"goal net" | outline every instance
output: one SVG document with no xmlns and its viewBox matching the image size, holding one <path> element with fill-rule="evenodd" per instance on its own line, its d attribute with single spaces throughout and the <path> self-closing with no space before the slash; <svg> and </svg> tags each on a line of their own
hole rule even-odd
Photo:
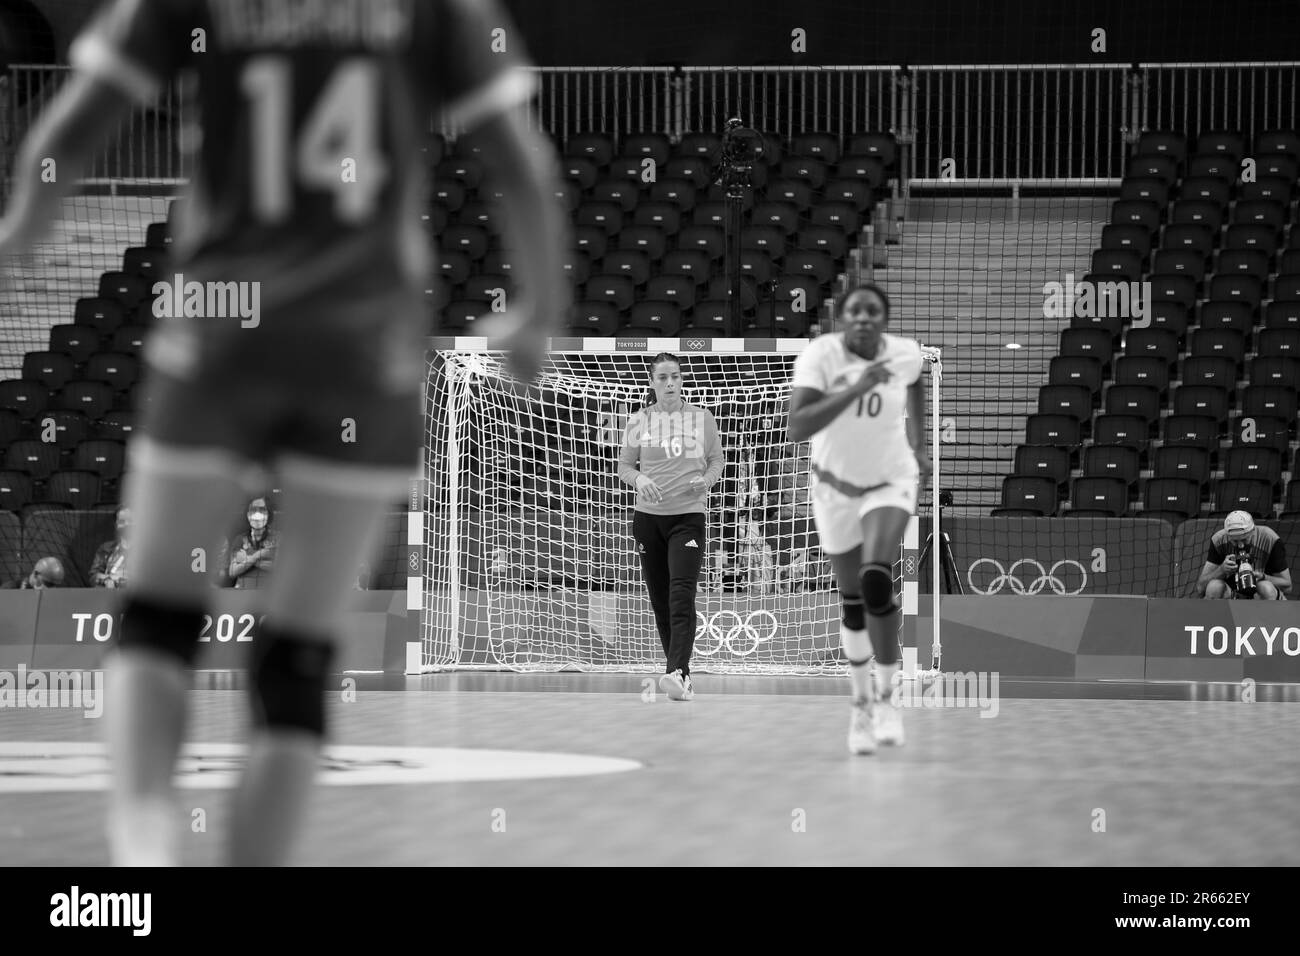
<svg viewBox="0 0 1300 956">
<path fill-rule="evenodd" d="M 538 387 L 523 395 L 504 374 L 497 353 L 461 347 L 431 351 L 427 394 L 426 479 L 424 483 L 421 670 L 462 667 L 647 671 L 662 669 L 663 656 L 631 533 L 634 492 L 617 478 L 619 452 L 628 418 L 646 403 L 649 357 L 664 348 L 682 357 L 686 400 L 715 414 L 727 462 L 708 502 L 707 552 L 698 588 L 694 670 L 751 673 L 817 673 L 841 668 L 838 591 L 812 521 L 807 443 L 787 443 L 784 417 L 795 356 L 809 340 L 731 341 L 746 351 L 721 351 L 727 340 L 681 338 L 677 340 L 600 340 L 606 351 L 555 350 Z M 901 555 L 894 572 L 910 620 L 918 609 L 916 554 Z M 904 548 L 916 549 L 916 526 Z M 907 624 L 903 644 L 916 643 Z"/>
</svg>

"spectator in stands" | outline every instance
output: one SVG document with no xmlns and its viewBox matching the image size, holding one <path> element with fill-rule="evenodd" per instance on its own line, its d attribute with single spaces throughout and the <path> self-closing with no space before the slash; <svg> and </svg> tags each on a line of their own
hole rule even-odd
<svg viewBox="0 0 1300 956">
<path fill-rule="evenodd" d="M 115 523 L 116 537 L 103 543 L 97 550 L 93 559 L 90 572 L 91 587 L 116 588 L 124 587 L 126 580 L 125 564 L 128 550 L 127 535 L 130 519 L 129 507 L 120 506 L 115 513 Z"/>
<path fill-rule="evenodd" d="M 62 562 L 57 558 L 49 556 L 40 559 L 36 562 L 31 573 L 25 577 L 11 580 L 0 586 L 6 589 L 41 589 L 59 587 L 63 585 L 65 578 L 65 572 Z"/>
<path fill-rule="evenodd" d="M 1198 593 L 1208 599 L 1238 599 L 1279 600 L 1291 588 L 1291 582 L 1287 557 L 1283 543 L 1277 533 L 1271 529 L 1256 526 L 1250 514 L 1244 511 L 1234 511 L 1226 517 L 1223 528 L 1212 535 L 1206 562 L 1196 585 Z"/>
<path fill-rule="evenodd" d="M 248 530 L 232 541 L 228 548 L 229 559 L 226 565 L 229 575 L 234 581 L 234 587 L 240 589 L 255 589 L 264 586 L 273 564 L 280 541 L 278 532 L 269 528 L 270 514 L 266 497 L 258 497 L 249 502 L 247 512 Z"/>
</svg>

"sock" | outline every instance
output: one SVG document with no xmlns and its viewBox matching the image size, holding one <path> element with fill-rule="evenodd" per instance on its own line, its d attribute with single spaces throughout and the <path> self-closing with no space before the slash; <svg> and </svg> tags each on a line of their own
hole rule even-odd
<svg viewBox="0 0 1300 956">
<path fill-rule="evenodd" d="M 855 700 L 872 698 L 870 661 L 872 656 L 872 646 L 866 630 L 851 630 L 841 624 L 841 642 L 844 652 L 850 663 L 849 675 L 852 695 Z"/>
<path fill-rule="evenodd" d="M 893 682 L 893 677 L 899 670 L 901 665 L 897 663 L 889 664 L 881 664 L 877 661 L 877 700 L 888 701 L 892 698 Z"/>
</svg>

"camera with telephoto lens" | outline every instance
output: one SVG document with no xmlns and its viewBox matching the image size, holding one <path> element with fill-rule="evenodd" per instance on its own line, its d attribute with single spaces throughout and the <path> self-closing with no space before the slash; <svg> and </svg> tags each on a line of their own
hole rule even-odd
<svg viewBox="0 0 1300 956">
<path fill-rule="evenodd" d="M 1234 578 L 1234 588 L 1238 593 L 1251 594 L 1255 592 L 1257 579 L 1251 561 L 1250 549 L 1240 546 L 1236 551 L 1237 565 Z"/>
</svg>

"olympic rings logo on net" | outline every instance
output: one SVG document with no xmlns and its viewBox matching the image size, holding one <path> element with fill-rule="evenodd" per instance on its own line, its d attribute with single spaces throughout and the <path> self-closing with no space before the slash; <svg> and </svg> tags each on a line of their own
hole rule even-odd
<svg viewBox="0 0 1300 956">
<path fill-rule="evenodd" d="M 754 654 L 760 646 L 773 640 L 777 633 L 779 625 L 775 616 L 771 611 L 759 609 L 744 616 L 733 610 L 716 611 L 706 619 L 702 613 L 697 612 L 697 623 L 695 653 L 704 656 L 713 656 L 724 649 L 738 656 L 745 657 Z"/>
<path fill-rule="evenodd" d="M 973 562 L 968 570 L 968 581 L 972 592 L 983 595 L 998 594 L 1005 587 L 1016 595 L 1037 595 L 1049 586 L 1053 594 L 1064 596 L 1070 596 L 1080 594 L 1086 586 L 1088 579 L 1087 571 L 1080 562 L 1070 559 L 1058 560 L 1048 569 L 1036 559 L 1022 558 L 1013 563 L 1008 569 L 1004 569 L 1000 562 L 991 558 L 981 558 Z M 985 564 L 989 564 L 996 573 L 984 589 L 974 582 L 976 569 Z M 1069 590 L 1065 581 L 1058 575 L 1058 571 L 1071 567 L 1077 570 L 1081 578 L 1078 587 Z M 1027 584 L 1017 572 L 1023 567 L 1036 569 L 1037 576 Z"/>
</svg>

